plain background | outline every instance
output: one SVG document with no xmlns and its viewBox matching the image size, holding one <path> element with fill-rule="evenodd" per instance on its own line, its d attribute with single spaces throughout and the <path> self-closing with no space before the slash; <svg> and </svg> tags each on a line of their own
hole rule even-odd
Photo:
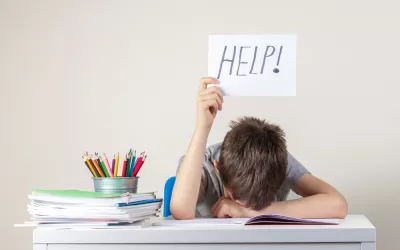
<svg viewBox="0 0 400 250">
<path fill-rule="evenodd" d="M 224 109 L 218 115 L 209 139 L 210 144 L 222 140 L 230 121 L 244 115 L 260 117 L 281 125 L 286 130 L 289 149 L 312 173 L 332 184 L 345 195 L 349 202 L 350 213 L 366 215 L 377 228 L 378 249 L 393 249 L 398 241 L 400 204 L 399 195 L 400 106 L 398 97 L 400 89 L 399 62 L 400 55 L 399 2 L 395 1 L 252 1 L 183 1 L 83 1 L 79 0 L 57 1 L 0 1 L 0 97 L 1 107 L 0 142 L 1 162 L 1 234 L 2 249 L 31 249 L 31 229 L 13 229 L 13 223 L 20 223 L 28 218 L 26 210 L 28 193 L 33 189 L 92 189 L 92 183 L 88 172 L 81 159 L 83 151 L 108 153 L 125 152 L 131 147 L 148 152 L 148 160 L 140 175 L 140 191 L 157 190 L 161 197 L 165 180 L 175 173 L 178 158 L 184 153 L 192 135 L 195 122 L 195 96 L 200 77 L 207 75 L 207 54 L 208 34 L 297 34 L 297 97 L 225 98 Z"/>
</svg>

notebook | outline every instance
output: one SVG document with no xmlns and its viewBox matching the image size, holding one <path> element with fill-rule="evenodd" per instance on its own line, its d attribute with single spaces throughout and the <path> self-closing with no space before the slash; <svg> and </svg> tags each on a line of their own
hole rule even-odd
<svg viewBox="0 0 400 250">
<path fill-rule="evenodd" d="M 275 225 L 279 224 L 294 225 L 336 225 L 340 223 L 340 219 L 335 218 L 317 219 L 303 219 L 292 217 L 275 214 L 267 214 L 249 218 L 198 218 L 191 220 L 176 220 L 171 217 L 166 218 L 162 220 L 157 221 L 152 224 L 155 226 L 178 226 L 182 225 L 193 226 L 199 226 L 203 225 L 207 226 L 212 225 L 212 226 L 225 225 Z"/>
<path fill-rule="evenodd" d="M 34 190 L 32 194 L 28 196 L 30 200 L 37 201 L 59 203 L 80 205 L 113 206 L 119 206 L 120 204 L 124 204 L 136 202 L 146 200 L 153 200 L 156 198 L 154 193 L 125 193 L 127 194 L 115 193 L 116 194 L 111 193 L 93 192 L 77 190 Z"/>
<path fill-rule="evenodd" d="M 77 190 L 35 190 L 29 196 L 30 202 L 26 208 L 30 216 L 30 222 L 24 223 L 27 226 L 38 226 L 67 228 L 76 227 L 99 227 L 116 226 L 130 224 L 139 221 L 143 221 L 157 216 L 162 204 L 162 199 L 157 199 L 154 193 L 123 193 L 125 194 L 117 193 L 113 194 L 98 192 L 93 192 Z"/>
</svg>

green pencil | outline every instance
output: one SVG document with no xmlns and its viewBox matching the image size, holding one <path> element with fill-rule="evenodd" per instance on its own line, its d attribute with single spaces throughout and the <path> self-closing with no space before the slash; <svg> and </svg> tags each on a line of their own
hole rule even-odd
<svg viewBox="0 0 400 250">
<path fill-rule="evenodd" d="M 110 176 L 104 163 L 104 162 L 100 156 L 99 157 L 101 164 L 101 165 L 106 176 L 106 177 L 110 177 Z"/>
<path fill-rule="evenodd" d="M 131 150 L 128 154 L 127 161 L 127 169 L 125 174 L 126 175 L 122 177 L 129 177 L 128 172 L 129 174 L 130 168 L 131 154 Z"/>
</svg>

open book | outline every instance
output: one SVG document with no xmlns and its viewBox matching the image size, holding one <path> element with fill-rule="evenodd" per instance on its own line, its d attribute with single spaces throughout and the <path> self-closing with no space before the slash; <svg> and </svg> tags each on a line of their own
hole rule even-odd
<svg viewBox="0 0 400 250">
<path fill-rule="evenodd" d="M 321 219 L 303 219 L 286 216 L 279 215 L 275 214 L 265 214 L 267 215 L 262 215 L 251 218 L 198 218 L 191 220 L 176 220 L 171 217 L 166 218 L 153 223 L 154 226 L 169 226 L 192 225 L 196 226 L 205 225 L 269 225 L 280 224 L 303 225 L 336 225 L 340 223 L 340 219 L 333 218 Z"/>
<path fill-rule="evenodd" d="M 267 224 L 292 224 L 313 225 L 332 225 L 339 224 L 340 220 L 338 219 L 331 219 L 333 218 L 325 219 L 303 219 L 286 216 L 270 214 L 266 214 L 268 215 L 262 215 L 254 217 L 250 219 L 245 223 L 246 225 Z"/>
</svg>

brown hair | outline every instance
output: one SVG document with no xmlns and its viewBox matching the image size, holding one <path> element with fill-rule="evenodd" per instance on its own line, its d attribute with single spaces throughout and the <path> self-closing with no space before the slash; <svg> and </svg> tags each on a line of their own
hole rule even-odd
<svg viewBox="0 0 400 250">
<path fill-rule="evenodd" d="M 269 205 L 275 198 L 279 189 L 285 180 L 287 167 L 287 160 L 288 156 L 284 131 L 278 126 L 253 117 L 244 117 L 236 121 L 232 121 L 231 125 L 231 129 L 226 135 L 222 144 L 220 154 L 220 160 L 218 168 L 221 178 L 226 188 L 231 191 L 234 200 L 246 201 L 245 206 L 257 210 L 259 210 Z"/>
</svg>

